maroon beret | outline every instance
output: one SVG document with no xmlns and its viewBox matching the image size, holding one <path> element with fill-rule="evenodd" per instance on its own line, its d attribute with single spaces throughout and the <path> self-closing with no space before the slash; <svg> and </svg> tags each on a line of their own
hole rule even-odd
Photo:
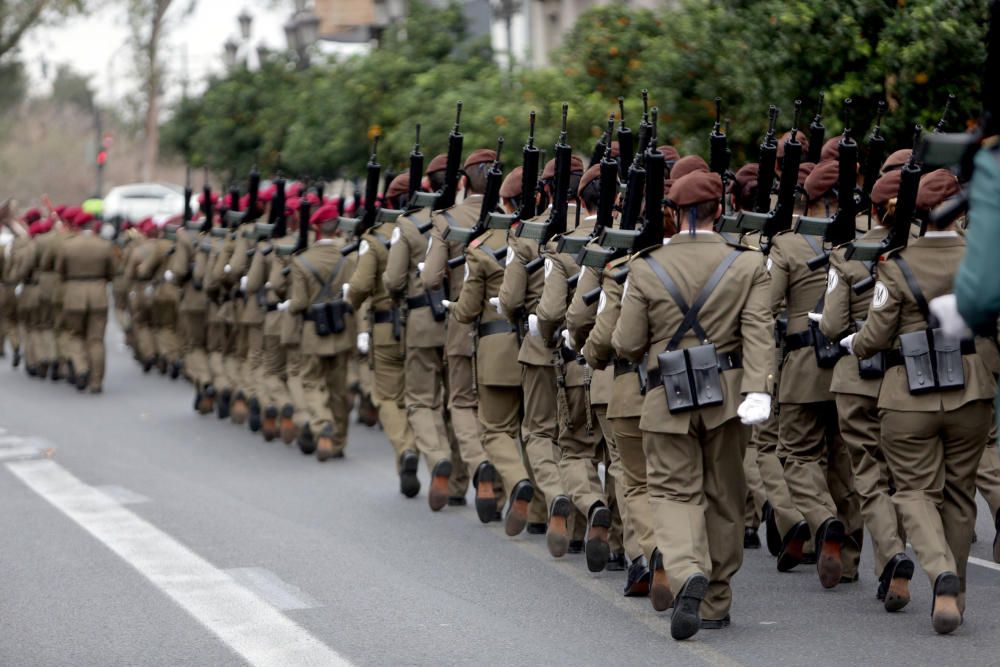
<svg viewBox="0 0 1000 667">
<path fill-rule="evenodd" d="M 386 193 L 386 198 L 395 198 L 400 196 L 409 192 L 409 172 L 403 172 L 395 177 L 387 188 Z"/>
<path fill-rule="evenodd" d="M 901 149 L 894 152 L 886 159 L 881 168 L 881 173 L 884 174 L 890 171 L 901 169 L 909 159 L 912 153 L 912 149 L 906 148 L 908 149 Z"/>
<path fill-rule="evenodd" d="M 929 211 L 937 207 L 943 202 L 959 193 L 958 181 L 953 173 L 946 169 L 938 169 L 923 175 L 920 179 L 916 202 L 916 210 Z"/>
<path fill-rule="evenodd" d="M 817 164 L 805 179 L 804 187 L 808 201 L 813 201 L 819 198 L 831 190 L 837 183 L 839 175 L 839 163 L 835 160 L 825 160 Z"/>
<path fill-rule="evenodd" d="M 694 155 L 690 155 L 678 159 L 673 166 L 670 172 L 671 179 L 675 181 L 684 176 L 697 171 L 710 172 L 709 166 L 701 156 Z"/>
<path fill-rule="evenodd" d="M 876 206 L 883 207 L 892 199 L 896 198 L 898 194 L 901 180 L 901 171 L 897 169 L 888 172 L 880 177 L 875 183 L 870 194 L 871 203 Z"/>
<path fill-rule="evenodd" d="M 502 198 L 511 199 L 522 195 L 522 180 L 523 168 L 519 166 L 513 169 L 505 178 L 502 183 L 499 194 Z"/>
<path fill-rule="evenodd" d="M 581 177 L 578 189 L 578 195 L 582 193 L 586 186 L 596 179 L 600 178 L 600 164 L 598 163 L 590 167 Z"/>
<path fill-rule="evenodd" d="M 492 163 L 496 158 L 496 154 L 494 150 L 481 148 L 473 151 L 466 159 L 463 168 L 467 169 L 478 164 L 487 163 Z"/>
<path fill-rule="evenodd" d="M 540 180 L 546 180 L 554 178 L 555 172 L 555 159 L 551 159 L 545 164 Z M 582 160 L 575 155 L 571 157 L 571 173 L 575 173 L 582 174 L 585 170 Z"/>
<path fill-rule="evenodd" d="M 316 210 L 310 217 L 310 224 L 314 226 L 318 226 L 330 220 L 338 218 L 339 216 L 337 205 L 333 203 L 327 203 Z"/>
<path fill-rule="evenodd" d="M 714 200 L 720 200 L 723 194 L 723 187 L 721 178 L 718 174 L 708 171 L 695 171 L 672 181 L 670 189 L 670 199 L 677 207 L 688 207 Z"/>
<path fill-rule="evenodd" d="M 839 143 L 842 137 L 839 135 L 826 140 L 822 148 L 820 162 L 823 162 L 829 160 L 836 160 L 839 156 Z"/>
<path fill-rule="evenodd" d="M 791 137 L 791 131 L 787 131 L 778 139 L 777 146 L 777 158 L 779 161 L 783 158 L 785 142 Z M 809 149 L 809 143 L 804 131 L 798 130 L 796 134 L 797 140 L 801 143 L 803 155 L 807 154 Z"/>
<path fill-rule="evenodd" d="M 425 172 L 425 175 L 445 170 L 447 166 L 447 154 L 437 154 L 429 163 Z"/>
<path fill-rule="evenodd" d="M 656 148 L 660 151 L 667 163 L 676 163 L 680 158 L 680 154 L 675 147 L 668 145 L 661 145 Z"/>
</svg>

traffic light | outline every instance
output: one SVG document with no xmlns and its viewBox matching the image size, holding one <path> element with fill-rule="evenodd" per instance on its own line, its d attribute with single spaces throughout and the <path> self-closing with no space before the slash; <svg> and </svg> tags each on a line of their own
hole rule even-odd
<svg viewBox="0 0 1000 667">
<path fill-rule="evenodd" d="M 96 160 L 98 166 L 102 167 L 106 164 L 108 154 L 107 150 L 103 149 L 97 153 Z"/>
</svg>

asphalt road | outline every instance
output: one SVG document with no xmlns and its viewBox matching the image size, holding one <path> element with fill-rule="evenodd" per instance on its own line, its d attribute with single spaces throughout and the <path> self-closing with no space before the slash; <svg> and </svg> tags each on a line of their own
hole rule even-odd
<svg viewBox="0 0 1000 667">
<path fill-rule="evenodd" d="M 680 644 L 669 638 L 669 615 L 654 612 L 647 601 L 621 597 L 624 573 L 588 574 L 581 555 L 550 559 L 542 536 L 504 537 L 501 525 L 480 526 L 471 506 L 430 514 L 424 494 L 410 501 L 399 495 L 390 446 L 379 431 L 352 425 L 346 459 L 321 464 L 278 442 L 270 444 L 231 423 L 194 415 L 188 385 L 143 373 L 120 347 L 118 332 L 109 332 L 109 371 L 104 395 L 92 396 L 11 370 L 9 355 L 0 366 L 0 665 L 239 665 L 349 664 L 360 665 L 801 665 L 1000 665 L 1000 568 L 988 566 L 994 530 L 982 504 L 973 554 L 965 625 L 951 637 L 937 637 L 930 628 L 930 582 L 918 569 L 909 608 L 889 616 L 875 599 L 876 581 L 867 544 L 860 582 L 824 592 L 810 569 L 779 575 L 767 550 L 749 551 L 734 584 L 733 626 Z"/>
</svg>

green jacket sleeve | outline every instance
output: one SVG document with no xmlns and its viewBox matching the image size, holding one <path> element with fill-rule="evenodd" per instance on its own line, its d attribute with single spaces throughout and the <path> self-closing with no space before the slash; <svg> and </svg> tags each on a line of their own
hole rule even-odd
<svg viewBox="0 0 1000 667">
<path fill-rule="evenodd" d="M 969 226 L 967 236 L 967 250 L 955 282 L 955 292 L 959 311 L 970 327 L 978 333 L 988 334 L 994 329 L 1000 310 L 1000 279 L 995 270 L 996 257 L 1000 249 L 1000 149 L 995 147 L 990 150 L 980 150 L 975 159 L 975 170 L 970 189 Z"/>
</svg>

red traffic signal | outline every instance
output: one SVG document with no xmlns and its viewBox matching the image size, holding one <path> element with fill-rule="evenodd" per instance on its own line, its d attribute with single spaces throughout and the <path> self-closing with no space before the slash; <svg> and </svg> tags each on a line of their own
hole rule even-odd
<svg viewBox="0 0 1000 667">
<path fill-rule="evenodd" d="M 97 154 L 96 159 L 98 165 L 103 167 L 106 162 L 108 153 L 107 150 L 100 150 Z"/>
</svg>

